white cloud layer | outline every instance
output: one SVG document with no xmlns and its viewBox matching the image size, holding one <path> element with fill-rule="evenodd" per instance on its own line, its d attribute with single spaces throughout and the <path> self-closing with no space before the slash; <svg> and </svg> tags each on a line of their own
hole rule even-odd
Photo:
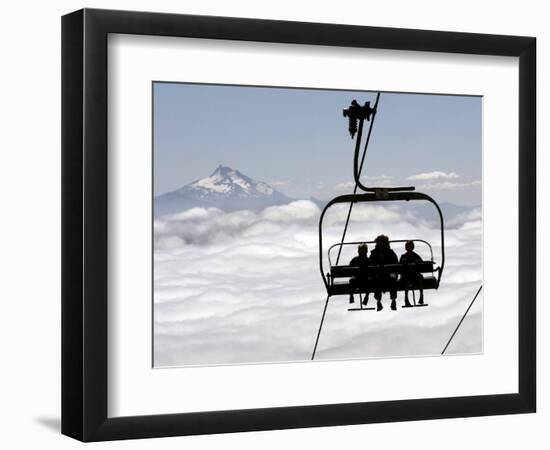
<svg viewBox="0 0 550 450">
<path fill-rule="evenodd" d="M 318 219 L 321 211 L 313 202 L 298 201 L 286 205 L 267 208 L 261 212 L 239 211 L 227 213 L 215 208 L 196 208 L 154 220 L 154 360 L 155 366 L 171 366 L 309 360 L 326 296 L 318 268 Z M 394 312 L 389 309 L 388 298 L 384 298 L 385 309 L 380 312 L 347 312 L 347 297 L 332 297 L 317 352 L 317 358 L 341 359 L 439 354 L 481 282 L 481 249 L 482 227 L 480 210 L 456 218 L 446 234 L 447 261 L 441 288 L 437 291 L 427 291 L 425 295 L 429 307 Z M 422 238 L 432 243 L 435 257 L 439 260 L 439 230 L 396 208 L 356 206 L 353 212 L 348 233 L 349 241 L 371 240 L 383 232 L 394 239 Z M 447 353 L 482 352 L 482 300 L 481 294 Z M 326 247 L 339 241 L 348 206 L 342 205 L 329 210 L 326 217 L 324 239 Z M 343 252 L 342 262 L 348 262 L 356 251 L 353 245 Z M 428 249 L 418 246 L 417 250 L 425 258 L 429 257 Z M 399 256 L 403 248 L 396 247 Z M 402 303 L 402 293 L 397 299 Z"/>
<path fill-rule="evenodd" d="M 431 172 L 425 172 L 410 176 L 406 179 L 411 180 L 423 181 L 432 180 L 446 180 L 457 179 L 461 176 L 454 172 L 433 171 Z"/>
<path fill-rule="evenodd" d="M 472 180 L 474 181 L 459 182 L 443 181 L 439 182 L 427 183 L 417 187 L 421 189 L 438 190 L 448 190 L 476 186 L 481 186 L 481 180 Z"/>
</svg>

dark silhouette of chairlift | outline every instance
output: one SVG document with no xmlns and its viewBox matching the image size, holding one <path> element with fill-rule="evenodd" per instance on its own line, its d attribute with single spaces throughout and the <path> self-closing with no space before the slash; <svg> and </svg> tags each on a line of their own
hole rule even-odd
<svg viewBox="0 0 550 450">
<path fill-rule="evenodd" d="M 352 137 L 358 132 L 355 149 L 354 162 L 354 176 L 357 187 L 366 193 L 359 194 L 348 194 L 339 196 L 331 200 L 322 211 L 319 221 L 319 264 L 321 275 L 329 297 L 339 295 L 350 295 L 351 293 L 368 294 L 379 290 L 386 293 L 390 286 L 371 283 L 367 277 L 375 278 L 379 275 L 391 273 L 400 275 L 412 269 L 423 276 L 423 290 L 431 290 L 438 289 L 443 272 L 445 259 L 444 238 L 444 219 L 440 208 L 436 201 L 426 194 L 415 191 L 415 186 L 397 187 L 367 187 L 362 184 L 360 178 L 360 172 L 363 162 L 359 163 L 359 154 L 363 123 L 365 119 L 370 120 L 371 115 L 376 114 L 376 106 L 371 109 L 369 101 L 362 107 L 354 100 L 350 108 L 344 111 L 344 116 L 349 118 L 349 130 Z M 375 202 L 394 202 L 396 201 L 428 201 L 434 205 L 438 213 L 440 221 L 441 261 L 439 265 L 434 261 L 432 246 L 426 241 L 419 239 L 409 239 L 429 247 L 431 257 L 429 261 L 406 265 L 400 264 L 370 265 L 366 268 L 354 267 L 347 265 L 337 265 L 341 251 L 344 246 L 357 245 L 361 242 L 343 242 L 332 245 L 328 250 L 329 271 L 325 273 L 323 261 L 323 219 L 328 209 L 336 204 L 346 203 L 352 205 L 356 203 Z M 401 275 L 392 288 L 398 291 L 412 290 L 419 289 L 418 281 L 411 277 L 407 277 L 407 286 Z M 331 252 L 338 247 L 338 257 L 334 265 L 331 256 Z M 359 300 L 360 308 L 353 308 L 349 310 L 369 310 L 375 308 L 365 308 Z M 350 277 L 355 277 L 361 282 L 350 284 Z M 394 240 L 389 243 L 403 243 L 408 240 Z M 414 302 L 413 306 L 427 306 L 427 304 L 421 305 Z M 362 241 L 368 244 L 374 241 Z"/>
</svg>

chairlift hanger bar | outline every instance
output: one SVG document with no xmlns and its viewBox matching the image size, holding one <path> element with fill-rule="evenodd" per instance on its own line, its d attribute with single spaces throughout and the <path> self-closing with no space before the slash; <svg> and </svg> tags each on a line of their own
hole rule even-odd
<svg viewBox="0 0 550 450">
<path fill-rule="evenodd" d="M 349 123 L 349 131 L 352 138 L 353 139 L 355 133 L 359 130 L 359 135 L 356 142 L 355 152 L 356 158 L 360 149 L 362 130 L 363 132 L 364 119 L 370 120 L 372 114 L 372 120 L 370 123 L 367 140 L 365 144 L 360 164 L 358 167 L 354 165 L 354 172 L 358 173 L 358 177 L 354 177 L 356 181 L 353 193 L 355 195 L 359 186 L 357 179 L 359 178 L 364 166 L 366 155 L 374 122 L 374 117 L 377 110 L 380 97 L 380 92 L 378 92 L 376 96 L 375 104 L 374 108 L 370 108 L 370 103 L 368 100 L 362 108 L 355 99 L 352 101 L 351 106 L 347 109 L 343 110 L 344 117 L 348 117 Z M 348 213 L 341 240 L 341 244 L 344 242 L 353 207 L 353 203 L 350 203 Z M 337 259 L 339 262 L 341 247 L 340 247 Z M 357 125 L 359 120 L 360 125 L 358 129 Z"/>
<path fill-rule="evenodd" d="M 362 184 L 360 179 L 361 171 L 364 165 L 364 161 L 366 156 L 366 149 L 369 143 L 374 121 L 376 116 L 380 95 L 378 91 L 375 102 L 374 107 L 370 108 L 370 102 L 368 101 L 362 106 L 355 100 L 352 101 L 350 107 L 343 110 L 343 115 L 348 118 L 349 125 L 348 129 L 353 140 L 356 133 L 357 135 L 354 156 L 354 164 L 353 168 L 355 185 L 365 192 L 377 192 L 382 189 L 389 192 L 396 191 L 408 191 L 416 189 L 412 186 L 398 187 L 369 187 Z M 365 120 L 371 122 L 368 132 L 364 151 L 361 160 L 359 164 L 359 155 L 361 147 L 362 136 Z"/>
</svg>

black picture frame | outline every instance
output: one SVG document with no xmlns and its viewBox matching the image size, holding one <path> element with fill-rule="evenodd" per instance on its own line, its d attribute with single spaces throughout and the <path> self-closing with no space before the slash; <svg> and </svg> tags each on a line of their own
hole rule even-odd
<svg viewBox="0 0 550 450">
<path fill-rule="evenodd" d="M 341 425 L 536 412 L 536 90 L 536 38 L 530 37 L 463 33 L 235 18 L 84 9 L 62 17 L 62 433 L 83 441 L 91 441 Z M 519 313 L 519 384 L 517 393 L 490 395 L 268 408 L 109 418 L 107 414 L 108 385 L 107 330 L 107 193 L 107 37 L 109 33 L 168 36 L 317 45 L 489 55 L 515 56 L 519 58 L 519 236 L 519 289 L 517 293 Z"/>
</svg>

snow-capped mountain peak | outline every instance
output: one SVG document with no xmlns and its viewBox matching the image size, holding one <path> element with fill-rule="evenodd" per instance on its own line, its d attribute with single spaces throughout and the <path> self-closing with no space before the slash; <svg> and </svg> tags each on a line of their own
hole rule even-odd
<svg viewBox="0 0 550 450">
<path fill-rule="evenodd" d="M 214 193 L 221 194 L 235 194 L 241 196 L 273 195 L 274 189 L 265 183 L 255 181 L 238 171 L 226 166 L 219 165 L 215 171 L 208 177 L 197 180 L 192 183 L 188 186 L 202 192 L 206 195 Z"/>
<path fill-rule="evenodd" d="M 247 209 L 259 209 L 269 206 L 287 203 L 292 200 L 265 183 L 254 180 L 239 171 L 223 165 L 219 165 L 210 176 L 196 180 L 176 190 L 155 197 L 155 215 L 177 212 L 192 207 L 214 207 L 226 210 Z"/>
</svg>

